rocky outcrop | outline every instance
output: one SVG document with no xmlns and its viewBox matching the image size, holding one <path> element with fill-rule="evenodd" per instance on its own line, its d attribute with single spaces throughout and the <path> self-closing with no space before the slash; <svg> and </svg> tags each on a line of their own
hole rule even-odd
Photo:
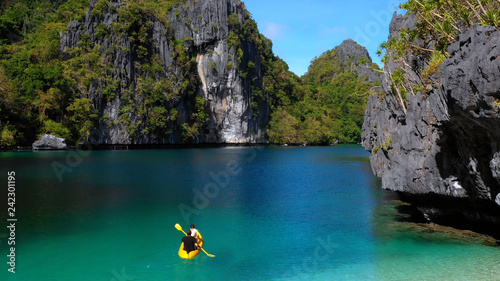
<svg viewBox="0 0 500 281">
<path fill-rule="evenodd" d="M 97 50 L 101 70 L 89 84 L 82 86 L 82 96 L 91 100 L 94 109 L 98 111 L 100 118 L 92 130 L 88 141 L 95 144 L 167 144 L 190 143 L 257 143 L 265 141 L 264 132 L 268 121 L 269 111 L 266 96 L 254 94 L 263 92 L 263 80 L 261 70 L 261 54 L 254 40 L 259 34 L 243 4 L 236 0 L 183 1 L 163 13 L 130 8 L 132 2 L 123 0 L 109 1 L 92 0 L 84 20 L 71 22 L 68 31 L 61 36 L 61 50 L 67 54 L 67 59 L 74 58 L 76 49 L 80 57 Z M 250 36 L 245 37 L 240 34 L 245 23 Z"/>
<path fill-rule="evenodd" d="M 375 71 L 372 67 L 372 60 L 366 48 L 360 45 L 351 39 L 346 39 L 348 40 L 343 41 L 339 46 L 335 48 L 339 61 L 340 62 L 350 66 L 350 69 L 357 74 L 358 78 L 364 77 L 367 82 L 373 83 L 375 82 L 380 83 L 381 79 L 381 75 Z"/>
<path fill-rule="evenodd" d="M 57 137 L 53 135 L 47 134 L 46 134 L 42 136 L 40 140 L 35 141 L 32 145 L 33 150 L 65 150 L 67 147 L 65 140 L 65 139 Z"/>
<path fill-rule="evenodd" d="M 476 26 L 460 36 L 456 42 L 448 47 L 449 58 L 441 65 L 438 72 L 431 77 L 433 87 L 426 93 L 407 94 L 404 107 L 391 87 L 389 73 L 394 73 L 395 63 L 391 60 L 384 66 L 385 78 L 383 82 L 384 95 L 370 97 L 368 104 L 363 127 L 363 147 L 372 152 L 371 161 L 372 169 L 377 176 L 381 177 L 384 188 L 398 191 L 405 200 L 412 202 L 429 221 L 488 232 L 500 237 L 500 68 L 500 31 L 493 27 Z M 429 58 L 413 56 L 409 53 L 408 58 L 409 65 L 404 70 L 406 79 L 419 83 L 421 78 L 419 70 L 425 67 Z M 391 24 L 391 36 L 395 36 L 400 28 L 414 26 L 415 22 L 412 17 L 395 16 Z M 418 43 L 423 47 L 431 48 L 423 40 Z"/>
</svg>

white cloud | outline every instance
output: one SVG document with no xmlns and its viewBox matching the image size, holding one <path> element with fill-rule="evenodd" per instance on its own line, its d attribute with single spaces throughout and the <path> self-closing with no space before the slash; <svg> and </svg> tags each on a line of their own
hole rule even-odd
<svg viewBox="0 0 500 281">
<path fill-rule="evenodd" d="M 264 28 L 263 34 L 267 37 L 271 39 L 273 41 L 279 39 L 282 35 L 288 28 L 288 26 L 283 24 L 278 23 L 268 22 L 269 23 L 265 23 Z"/>
</svg>

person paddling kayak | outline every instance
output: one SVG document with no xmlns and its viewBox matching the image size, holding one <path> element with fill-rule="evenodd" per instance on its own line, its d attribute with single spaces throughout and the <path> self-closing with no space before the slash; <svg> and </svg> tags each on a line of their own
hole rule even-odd
<svg viewBox="0 0 500 281">
<path fill-rule="evenodd" d="M 194 224 L 191 224 L 190 228 L 191 232 L 191 236 L 196 237 L 194 238 L 198 238 L 198 233 L 199 233 L 197 229 L 196 229 Z"/>
<path fill-rule="evenodd" d="M 190 227 L 191 235 L 192 237 L 196 238 L 198 242 L 203 242 L 203 239 L 200 237 L 199 232 L 195 227 L 194 223 L 193 225 L 192 223 Z"/>
<path fill-rule="evenodd" d="M 191 244 L 188 249 L 195 249 L 197 250 L 192 250 L 189 252 L 185 250 L 184 242 L 186 237 L 186 239 L 190 239 L 188 236 L 191 236 L 191 231 L 189 231 L 189 233 L 183 231 L 181 226 L 179 224 L 175 224 L 175 228 L 180 231 L 181 231 L 186 235 L 183 239 L 178 251 L 179 257 L 186 259 L 191 259 L 195 257 L 202 251 L 208 256 L 211 257 L 215 257 L 215 255 L 210 254 L 206 252 L 203 248 L 204 244 L 201 233 L 198 233 L 198 238 L 199 238 L 198 242 L 193 245 L 193 242 L 188 240 Z M 192 237 L 190 237 L 194 239 L 196 238 Z"/>
<path fill-rule="evenodd" d="M 184 243 L 184 249 L 189 255 L 189 252 L 196 250 L 199 246 L 197 242 L 197 239 L 191 236 L 191 230 L 187 230 L 186 232 L 187 236 L 183 237 L 181 241 Z"/>
</svg>

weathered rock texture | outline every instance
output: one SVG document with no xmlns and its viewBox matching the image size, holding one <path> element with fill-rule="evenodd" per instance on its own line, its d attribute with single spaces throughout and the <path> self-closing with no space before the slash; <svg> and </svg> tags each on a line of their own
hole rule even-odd
<svg viewBox="0 0 500 281">
<path fill-rule="evenodd" d="M 379 84 L 381 80 L 381 75 L 377 72 L 372 69 L 372 60 L 366 48 L 360 45 L 351 39 L 344 40 L 335 50 L 340 62 L 346 65 L 349 65 L 351 71 L 357 74 L 358 78 L 364 77 L 368 82 L 372 83 L 377 82 L 376 84 Z M 365 60 L 361 60 L 362 57 Z"/>
<path fill-rule="evenodd" d="M 402 107 L 400 102 L 391 89 L 387 74 L 382 84 L 385 95 L 378 97 L 373 96 L 369 99 L 363 129 L 363 147 L 372 152 L 371 161 L 372 169 L 377 176 L 381 177 L 384 188 L 398 191 L 403 198 L 413 203 L 424 215 L 427 220 L 459 227 L 471 228 L 492 233 L 500 238 L 500 120 L 499 116 L 500 104 L 500 31 L 493 27 L 478 26 L 460 35 L 457 42 L 449 46 L 448 51 L 451 56 L 439 67 L 439 72 L 432 77 L 434 88 L 426 95 L 420 93 L 407 95 L 406 110 Z M 409 56 L 408 60 L 412 66 L 405 69 L 407 79 L 418 83 L 420 78 L 419 73 L 414 69 L 422 69 L 428 62 L 427 58 Z M 391 36 L 395 36 L 400 27 L 414 27 L 414 19 L 395 16 L 390 26 Z M 385 73 L 392 73 L 396 66 L 391 60 L 384 68 Z M 432 48 L 422 41 L 420 46 Z"/>
<path fill-rule="evenodd" d="M 65 140 L 65 139 L 54 136 L 49 134 L 45 134 L 41 139 L 36 141 L 32 144 L 32 148 L 35 150 L 65 150 L 67 147 Z"/>
<path fill-rule="evenodd" d="M 242 3 L 236 0 L 185 1 L 170 10 L 164 20 L 142 13 L 142 20 L 123 30 L 127 23 L 118 10 L 127 3 L 121 0 L 107 2 L 108 6 L 98 13 L 95 9 L 98 0 L 92 0 L 84 21 L 73 21 L 61 38 L 61 50 L 70 56 L 70 50 L 83 45 L 82 40 L 88 35 L 93 46 L 97 46 L 107 67 L 102 78 L 94 80 L 88 88 L 82 91 L 92 102 L 94 108 L 98 110 L 101 119 L 92 131 L 88 141 L 97 144 L 166 144 L 189 143 L 253 143 L 264 142 L 264 131 L 268 121 L 268 103 L 265 97 L 256 98 L 252 91 L 263 90 L 259 50 L 245 38 L 230 46 L 227 39 L 231 32 L 236 32 L 235 27 L 228 24 L 229 15 L 236 14 L 239 26 L 243 25 L 249 14 Z M 153 67 L 148 68 L 154 61 L 161 66 L 160 71 Z M 160 91 L 159 98 L 152 98 L 154 91 Z M 201 97 L 205 102 L 200 104 L 196 97 Z M 252 67 L 246 67 L 252 61 Z"/>
</svg>

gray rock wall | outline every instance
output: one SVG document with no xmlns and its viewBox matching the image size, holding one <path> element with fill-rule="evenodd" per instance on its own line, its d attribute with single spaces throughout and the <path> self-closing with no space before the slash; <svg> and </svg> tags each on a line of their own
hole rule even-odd
<svg viewBox="0 0 500 281">
<path fill-rule="evenodd" d="M 349 66 L 354 73 L 356 73 L 359 78 L 364 77 L 368 82 L 373 83 L 375 82 L 380 83 L 381 77 L 380 73 L 374 71 L 371 66 L 372 60 L 366 48 L 358 44 L 351 39 L 346 39 L 348 40 L 343 41 L 339 46 L 335 48 L 339 61 Z M 362 58 L 366 59 L 366 62 L 361 62 L 360 59 Z"/>
<path fill-rule="evenodd" d="M 387 73 L 395 71 L 395 63 L 390 60 L 385 67 L 384 92 L 383 96 L 373 96 L 369 98 L 363 129 L 363 147 L 372 152 L 371 161 L 372 169 L 377 176 L 381 177 L 384 188 L 397 191 L 407 200 L 413 203 L 429 221 L 492 232 L 499 237 L 500 231 L 500 150 L 500 48 L 500 31 L 493 27 L 478 26 L 459 36 L 459 40 L 447 48 L 451 56 L 440 67 L 438 73 L 432 76 L 434 88 L 425 95 L 420 92 L 414 95 L 408 93 L 406 108 L 402 107 L 400 102 L 391 89 Z M 418 67 L 406 67 L 406 78 L 417 82 L 420 78 L 418 70 L 423 68 L 428 62 L 426 58 L 409 55 L 407 60 Z M 400 27 L 410 27 L 414 25 L 414 19 L 395 16 L 391 24 L 391 36 L 395 36 Z M 421 46 L 430 48 L 422 41 Z"/>
<path fill-rule="evenodd" d="M 98 28 L 104 26 L 110 31 L 119 21 L 119 14 L 106 8 L 102 14 L 91 13 L 98 1 L 92 0 L 84 21 L 70 23 L 68 31 L 61 36 L 61 50 L 70 56 L 69 51 L 79 46 L 83 34 L 88 34 L 92 43 L 100 45 L 100 51 L 109 66 L 107 70 L 110 80 L 96 79 L 88 88 L 83 90 L 100 114 L 101 120 L 92 132 L 89 142 L 96 144 L 166 144 L 189 143 L 255 143 L 264 142 L 264 131 L 268 121 L 269 113 L 267 99 L 254 100 L 251 90 L 251 86 L 262 90 L 262 76 L 260 72 L 260 56 L 255 46 L 245 40 L 241 42 L 241 46 L 228 46 L 227 38 L 231 30 L 227 20 L 235 12 L 241 25 L 248 14 L 243 4 L 236 0 L 211 0 L 201 1 L 189 0 L 172 8 L 167 14 L 166 19 L 159 20 L 149 15 L 144 23 L 147 28 L 148 39 L 145 43 L 138 42 L 131 37 L 134 26 L 122 33 L 112 31 L 105 37 L 99 36 Z M 167 119 L 168 126 L 153 130 L 149 129 L 153 106 L 146 106 L 148 89 L 140 91 L 141 82 L 149 77 L 159 82 L 168 98 L 161 104 L 154 104 L 166 109 L 163 119 Z M 207 118 L 199 128 L 188 133 L 188 127 L 193 126 L 198 112 L 195 107 L 196 97 L 203 97 L 206 102 L 204 110 Z M 163 72 L 149 75 L 138 65 L 152 59 L 155 55 L 160 57 Z M 249 72 L 245 78 L 240 77 L 240 73 L 250 60 L 255 64 L 255 70 Z M 179 46 L 174 43 L 182 39 L 182 47 L 190 61 L 182 61 L 178 58 Z M 111 80 L 117 83 L 111 98 L 105 94 Z M 143 46 L 148 52 L 148 59 L 140 58 L 137 49 Z M 107 1 L 117 10 L 125 1 Z M 242 58 L 238 61 L 238 47 L 244 52 Z M 257 103 L 257 109 L 251 103 Z"/>
</svg>

